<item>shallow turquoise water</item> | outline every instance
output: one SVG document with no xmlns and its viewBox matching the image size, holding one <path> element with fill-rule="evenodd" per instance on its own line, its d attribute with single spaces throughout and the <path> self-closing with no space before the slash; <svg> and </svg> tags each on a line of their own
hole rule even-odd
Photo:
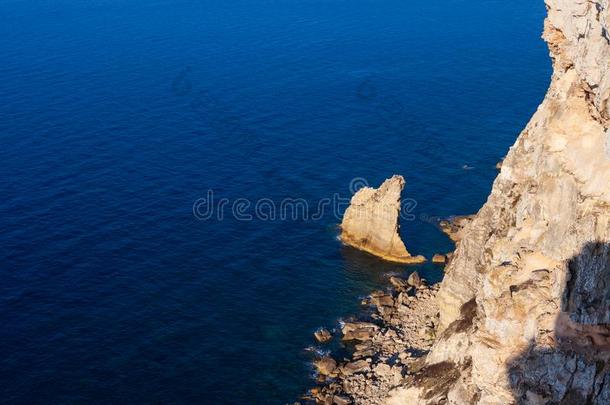
<svg viewBox="0 0 610 405">
<path fill-rule="evenodd" d="M 313 344 L 312 332 L 319 326 L 335 326 L 339 318 L 358 312 L 358 297 L 384 285 L 388 274 L 407 274 L 412 269 L 384 262 L 342 246 L 336 239 L 338 216 L 328 209 L 318 219 L 239 220 L 227 210 L 223 219 L 197 220 L 192 205 L 212 189 L 216 211 L 220 199 L 257 201 L 268 199 L 279 206 L 285 198 L 304 199 L 311 208 L 335 194 L 349 199 L 352 179 L 361 178 L 375 186 L 395 172 L 406 176 L 409 217 L 402 221 L 403 236 L 411 252 L 427 255 L 451 250 L 451 243 L 432 225 L 436 217 L 475 212 L 485 200 L 496 174 L 495 167 L 542 99 L 550 78 L 550 61 L 540 36 L 545 9 L 542 1 L 436 0 L 247 0 L 225 1 L 12 0 L 0 3 L 0 174 L 0 251 L 4 272 L 0 286 L 0 392 L 3 401 L 19 403 L 282 403 L 296 399 L 311 383 L 311 355 L 303 349 Z M 441 280 L 441 269 L 428 264 L 416 268 L 431 281 Z"/>
</svg>

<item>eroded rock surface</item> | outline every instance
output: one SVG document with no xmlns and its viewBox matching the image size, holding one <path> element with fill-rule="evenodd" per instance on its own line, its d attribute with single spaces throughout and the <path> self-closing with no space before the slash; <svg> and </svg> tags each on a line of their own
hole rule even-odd
<svg viewBox="0 0 610 405">
<path fill-rule="evenodd" d="M 478 213 L 459 233 L 456 251 L 449 264 L 438 297 L 440 316 L 436 340 L 418 377 L 391 392 L 387 403 L 452 404 L 574 403 L 608 404 L 610 399 L 610 139 L 609 125 L 610 71 L 609 1 L 547 0 L 548 12 L 544 33 L 554 64 L 552 83 L 542 104 L 507 155 L 487 202 Z"/>
<path fill-rule="evenodd" d="M 387 260 L 404 263 L 420 263 L 425 261 L 424 256 L 412 256 L 407 250 L 399 234 L 399 220 L 401 195 L 405 182 L 402 176 L 396 175 L 386 181 L 377 189 L 366 187 L 359 190 L 353 197 L 350 205 L 346 211 L 341 226 L 341 240 L 347 244 L 375 255 Z"/>
</svg>

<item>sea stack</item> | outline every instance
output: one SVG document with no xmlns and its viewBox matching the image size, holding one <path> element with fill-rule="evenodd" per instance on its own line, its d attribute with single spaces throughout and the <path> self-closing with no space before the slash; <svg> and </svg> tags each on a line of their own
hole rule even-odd
<svg viewBox="0 0 610 405">
<path fill-rule="evenodd" d="M 345 212 L 341 226 L 341 240 L 348 245 L 378 256 L 386 260 L 403 263 L 412 264 L 425 262 L 427 260 L 422 256 L 412 256 L 407 250 L 399 234 L 399 219 L 401 194 L 405 184 L 404 178 L 399 175 L 395 175 L 388 179 L 377 189 L 369 187 L 364 187 L 355 193 L 348 208 Z"/>
</svg>

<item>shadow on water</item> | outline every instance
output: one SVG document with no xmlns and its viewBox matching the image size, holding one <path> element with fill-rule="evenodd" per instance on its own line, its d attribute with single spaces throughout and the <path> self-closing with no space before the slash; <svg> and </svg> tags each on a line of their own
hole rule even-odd
<svg viewBox="0 0 610 405">
<path fill-rule="evenodd" d="M 400 263 L 396 263 L 381 259 L 369 253 L 344 245 L 341 248 L 341 255 L 343 258 L 344 269 L 351 274 L 361 276 L 369 279 L 373 278 L 377 284 L 387 284 L 388 277 L 394 275 L 402 277 L 408 277 L 412 272 L 416 271 L 432 285 L 442 280 L 443 276 L 443 267 L 428 262 L 421 264 L 412 264 L 408 265 Z"/>
<path fill-rule="evenodd" d="M 343 245 L 341 248 L 341 255 L 344 260 L 345 269 L 352 274 L 361 274 L 366 275 L 369 279 L 371 276 L 371 269 L 374 269 L 374 274 L 378 277 L 377 282 L 384 282 L 383 278 L 387 278 L 390 275 L 395 275 L 403 277 L 409 276 L 412 272 L 417 271 L 430 284 L 434 284 L 441 281 L 443 277 L 443 267 L 429 262 L 421 264 L 409 265 L 387 261 L 368 253 L 349 246 Z"/>
<path fill-rule="evenodd" d="M 509 376 L 516 404 L 610 404 L 610 244 L 606 242 L 589 242 L 569 262 L 569 275 L 563 294 L 560 312 L 555 321 L 554 334 L 549 345 L 543 346 L 532 342 L 526 350 L 514 358 L 508 366 Z"/>
</svg>

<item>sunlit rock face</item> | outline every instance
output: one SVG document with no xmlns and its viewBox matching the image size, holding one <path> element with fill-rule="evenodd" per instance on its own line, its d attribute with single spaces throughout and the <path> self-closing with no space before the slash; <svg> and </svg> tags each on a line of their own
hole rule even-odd
<svg viewBox="0 0 610 405">
<path fill-rule="evenodd" d="M 469 403 L 492 404 L 523 403 L 610 403 L 610 161 L 608 128 L 610 120 L 610 49 L 608 1 L 547 0 L 548 13 L 544 33 L 554 65 L 552 82 L 544 100 L 507 155 L 487 202 L 464 229 L 438 295 L 440 318 L 436 341 L 419 376 L 390 393 L 388 403 Z"/>
<path fill-rule="evenodd" d="M 405 184 L 404 177 L 395 175 L 383 183 L 378 189 L 367 187 L 360 189 L 352 198 L 350 205 L 344 215 L 341 226 L 341 240 L 347 244 L 375 255 L 387 260 L 404 263 L 420 263 L 426 260 L 421 256 L 412 256 L 407 250 L 399 234 L 399 218 L 401 206 L 401 194 Z"/>
</svg>

